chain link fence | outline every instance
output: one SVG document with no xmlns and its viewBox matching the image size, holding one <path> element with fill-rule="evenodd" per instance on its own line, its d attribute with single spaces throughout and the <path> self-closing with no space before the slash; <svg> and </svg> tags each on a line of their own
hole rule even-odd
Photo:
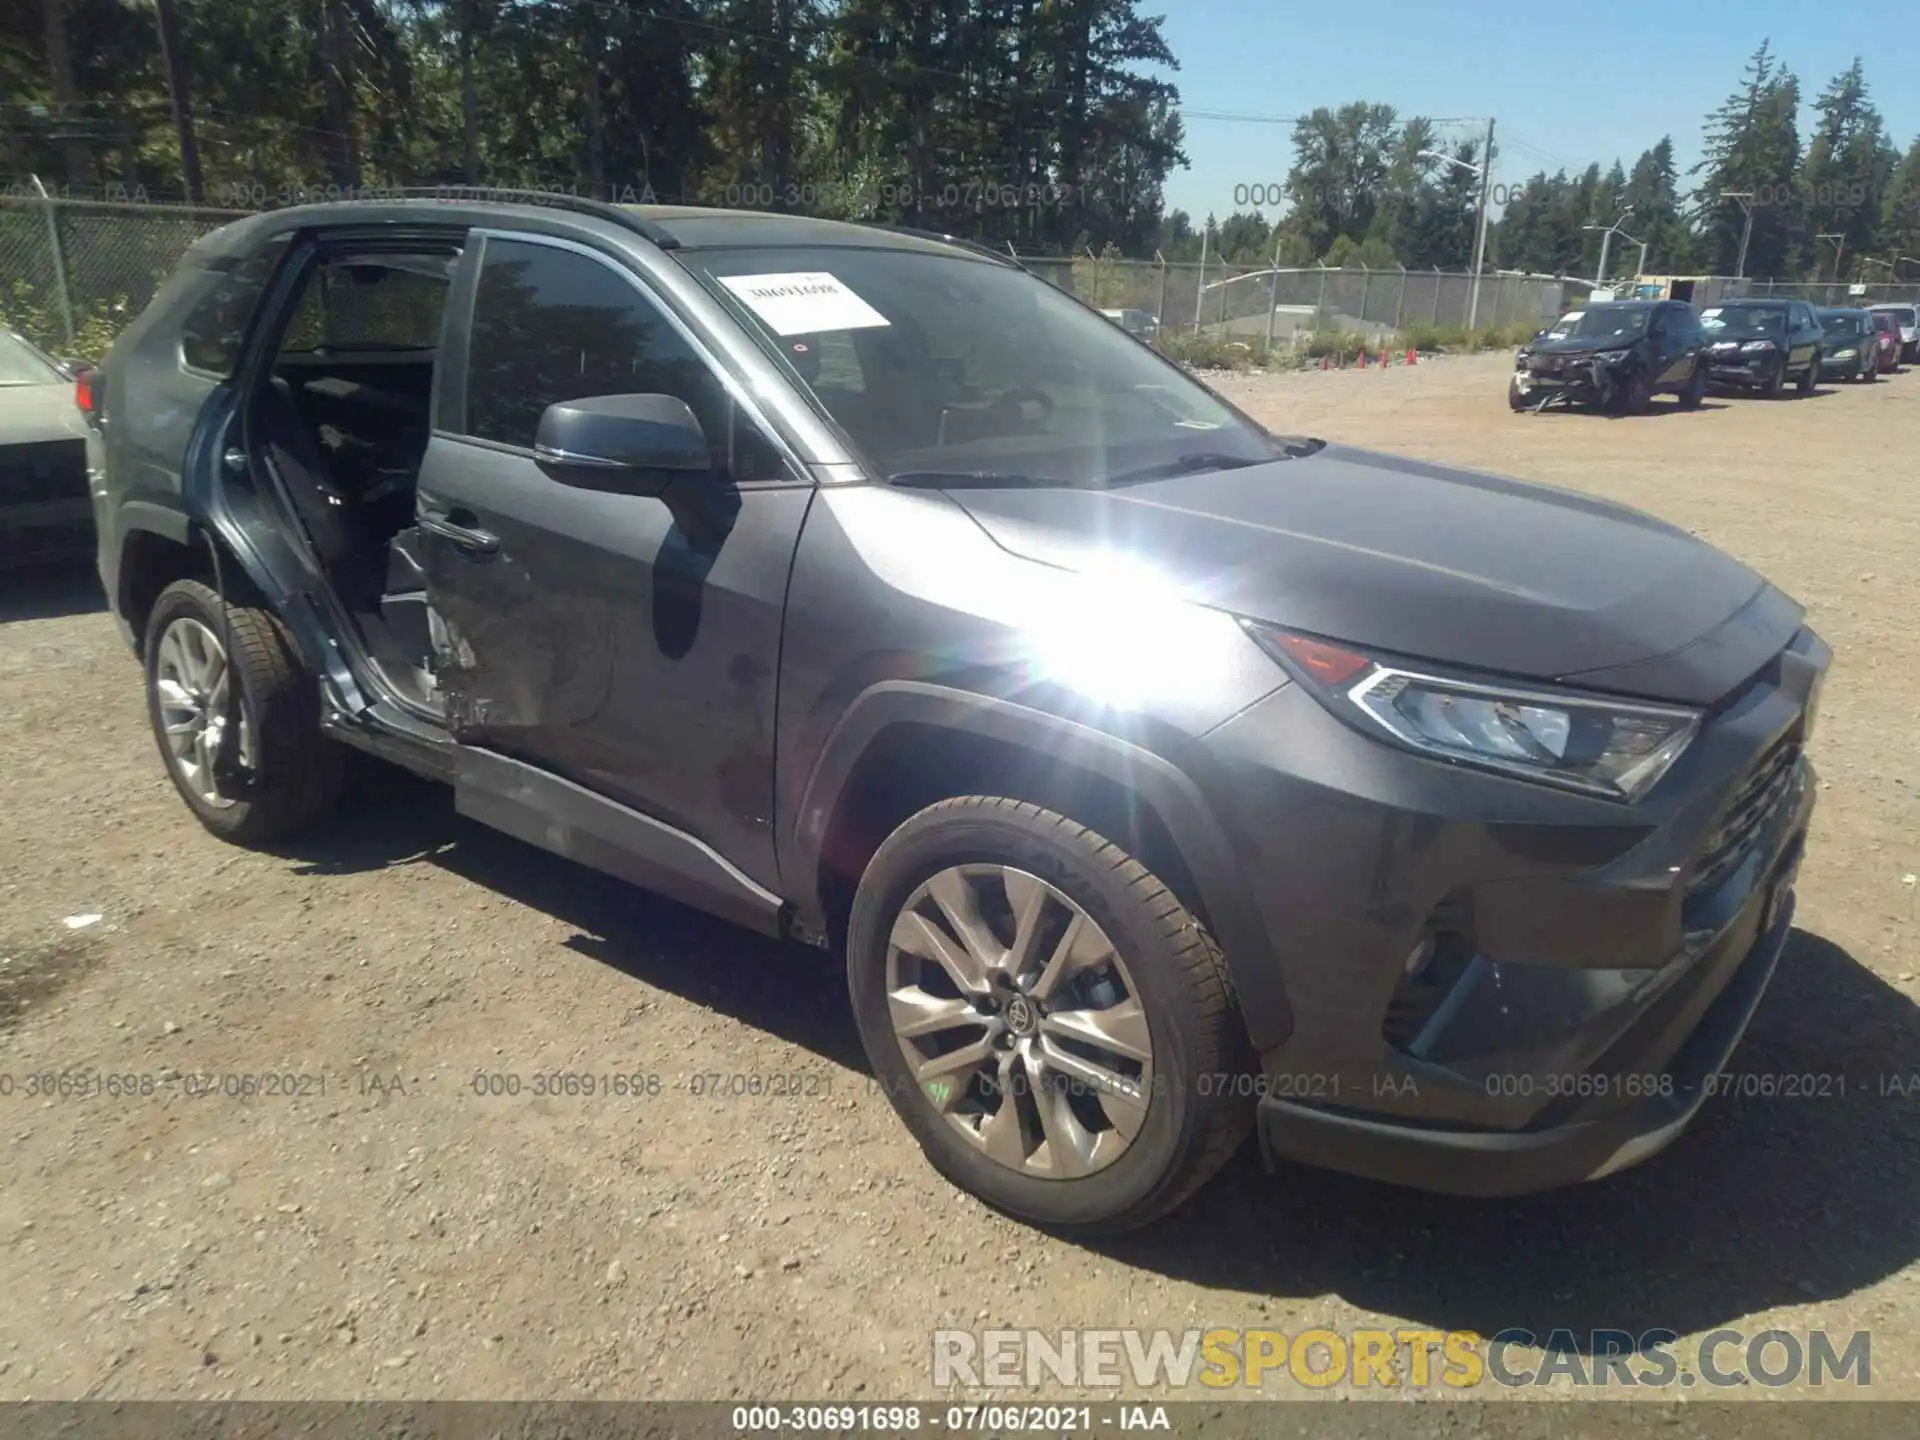
<svg viewBox="0 0 1920 1440">
<path fill-rule="evenodd" d="M 1075 258 L 1018 257 L 1034 273 L 1105 311 L 1138 311 L 1156 320 L 1162 336 L 1186 335 L 1255 352 L 1302 345 L 1328 333 L 1371 346 L 1386 341 L 1440 340 L 1474 330 L 1536 328 L 1589 295 L 1591 281 L 1495 271 L 1476 279 L 1471 273 L 1358 267 L 1281 267 L 1127 259 L 1087 255 Z M 189 247 L 204 234 L 249 212 L 244 210 L 10 195 L 0 196 L 0 320 L 55 354 L 96 359 L 125 324 L 140 313 Z M 1792 297 L 1831 307 L 1913 302 L 1918 285 L 1664 277 L 1621 278 L 1608 286 L 1618 294 L 1655 293 L 1704 305 L 1739 295 Z"/>
<path fill-rule="evenodd" d="M 208 232 L 245 214 L 240 211 L 32 197 L 0 196 L 0 323 L 17 331 L 53 354 L 97 360 L 120 330 L 141 312 L 190 246 Z"/>
<path fill-rule="evenodd" d="M 1364 266 L 1279 268 L 1213 263 L 1148 262 L 1086 257 L 1077 260 L 1025 258 L 1021 262 L 1042 277 L 1104 310 L 1136 310 L 1157 318 L 1162 335 L 1185 333 L 1261 351 L 1269 347 L 1291 346 L 1328 332 L 1376 343 L 1395 337 L 1541 325 L 1561 312 L 1569 296 L 1568 283 L 1558 277 L 1495 272 L 1476 278 L 1467 272 L 1368 269 Z"/>
</svg>

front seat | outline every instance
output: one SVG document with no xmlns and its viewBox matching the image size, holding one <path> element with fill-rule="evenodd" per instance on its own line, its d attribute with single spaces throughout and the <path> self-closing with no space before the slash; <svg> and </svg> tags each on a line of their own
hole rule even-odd
<svg viewBox="0 0 1920 1440">
<path fill-rule="evenodd" d="M 330 580 L 350 603 L 361 599 L 373 553 L 364 518 L 352 496 L 337 484 L 311 426 L 299 410 L 287 381 L 277 376 L 261 393 L 253 408 L 251 439 L 286 492 Z"/>
</svg>

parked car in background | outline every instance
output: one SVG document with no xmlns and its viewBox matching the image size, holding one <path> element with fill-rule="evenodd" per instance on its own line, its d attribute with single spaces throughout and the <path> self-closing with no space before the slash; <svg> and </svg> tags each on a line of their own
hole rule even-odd
<svg viewBox="0 0 1920 1440">
<path fill-rule="evenodd" d="M 88 433 L 76 401 L 76 368 L 54 360 L 14 331 L 0 328 L 0 569 L 86 557 L 93 549 L 92 513 L 88 487 L 85 437 Z"/>
<path fill-rule="evenodd" d="M 1821 368 L 1822 377 L 1844 381 L 1876 381 L 1880 372 L 1882 344 L 1873 316 L 1863 309 L 1830 308 L 1819 311 L 1819 316 L 1825 338 Z"/>
<path fill-rule="evenodd" d="M 1103 315 L 1140 339 L 1150 341 L 1157 337 L 1160 329 L 1160 323 L 1157 317 L 1143 310 L 1127 308 L 1101 310 Z"/>
<path fill-rule="evenodd" d="M 1702 1109 L 1784 952 L 1817 781 L 1805 755 L 1830 654 L 1792 597 L 1687 531 L 1600 498 L 1269 430 L 1017 263 L 911 231 L 716 209 L 463 201 L 347 202 L 263 212 L 211 232 L 112 350 L 90 407 L 104 591 L 139 660 L 158 760 L 199 824 L 233 843 L 262 844 L 322 821 L 342 795 L 350 746 L 451 785 L 460 814 L 757 930 L 835 950 L 872 1074 L 940 1174 L 1009 1214 L 1068 1231 L 1127 1229 L 1172 1210 L 1257 1133 L 1265 1155 L 1469 1195 L 1505 1194 L 1603 1177 L 1657 1153 Z"/>
<path fill-rule="evenodd" d="M 1870 308 L 1877 312 L 1889 315 L 1896 324 L 1900 345 L 1900 361 L 1909 364 L 1920 363 L 1920 308 L 1913 304 L 1884 303 Z"/>
<path fill-rule="evenodd" d="M 1590 404 L 1630 414 L 1644 413 L 1655 393 L 1674 393 L 1684 409 L 1698 407 L 1707 391 L 1703 332 L 1694 307 L 1679 301 L 1597 303 L 1569 312 L 1518 350 L 1509 389 L 1509 405 L 1516 411 L 1540 408 L 1551 402 Z"/>
<path fill-rule="evenodd" d="M 1879 373 L 1897 373 L 1901 362 L 1902 346 L 1897 318 L 1892 312 L 1883 310 L 1869 311 L 1875 330 Z"/>
<path fill-rule="evenodd" d="M 1817 389 L 1826 338 L 1812 304 L 1800 300 L 1746 299 L 1721 302 L 1702 311 L 1702 322 L 1707 334 L 1710 375 L 1713 384 L 1756 391 L 1770 398 L 1779 396 L 1791 379 L 1804 395 Z"/>
</svg>

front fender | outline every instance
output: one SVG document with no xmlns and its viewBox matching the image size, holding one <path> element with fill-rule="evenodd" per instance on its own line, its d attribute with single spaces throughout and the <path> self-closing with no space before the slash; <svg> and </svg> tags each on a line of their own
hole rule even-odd
<svg viewBox="0 0 1920 1440">
<path fill-rule="evenodd" d="M 1007 700 L 920 681 L 890 680 L 875 684 L 854 698 L 828 736 L 813 766 L 786 841 L 781 869 L 803 914 L 822 918 L 826 899 L 820 892 L 821 861 L 836 808 L 862 756 L 896 727 L 911 725 L 997 741 L 1116 783 L 1152 812 L 1176 845 L 1228 964 L 1250 1040 L 1262 1052 L 1283 1042 L 1291 1032 L 1291 1012 L 1269 942 L 1245 891 L 1230 845 L 1194 776 L 1155 751 L 1075 721 Z M 1208 763 L 1198 750 L 1190 759 L 1195 767 Z"/>
</svg>

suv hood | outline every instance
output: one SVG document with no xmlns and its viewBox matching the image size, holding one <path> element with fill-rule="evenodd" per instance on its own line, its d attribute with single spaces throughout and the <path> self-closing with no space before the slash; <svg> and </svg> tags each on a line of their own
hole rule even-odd
<svg viewBox="0 0 1920 1440">
<path fill-rule="evenodd" d="M 1628 337 L 1571 336 L 1559 339 L 1543 336 L 1522 346 L 1524 353 L 1539 355 L 1576 355 L 1630 349 L 1637 345 L 1645 338 L 1644 334 Z"/>
<path fill-rule="evenodd" d="M 1093 569 L 1109 556 L 1149 567 L 1189 599 L 1237 614 L 1409 658 L 1687 703 L 1710 704 L 1758 671 L 1793 637 L 1803 616 L 1799 606 L 1724 553 L 1651 516 L 1582 494 L 1330 444 L 1306 457 L 1098 490 L 1077 488 L 953 489 L 948 492 L 1005 550 L 1069 569 Z"/>
</svg>

